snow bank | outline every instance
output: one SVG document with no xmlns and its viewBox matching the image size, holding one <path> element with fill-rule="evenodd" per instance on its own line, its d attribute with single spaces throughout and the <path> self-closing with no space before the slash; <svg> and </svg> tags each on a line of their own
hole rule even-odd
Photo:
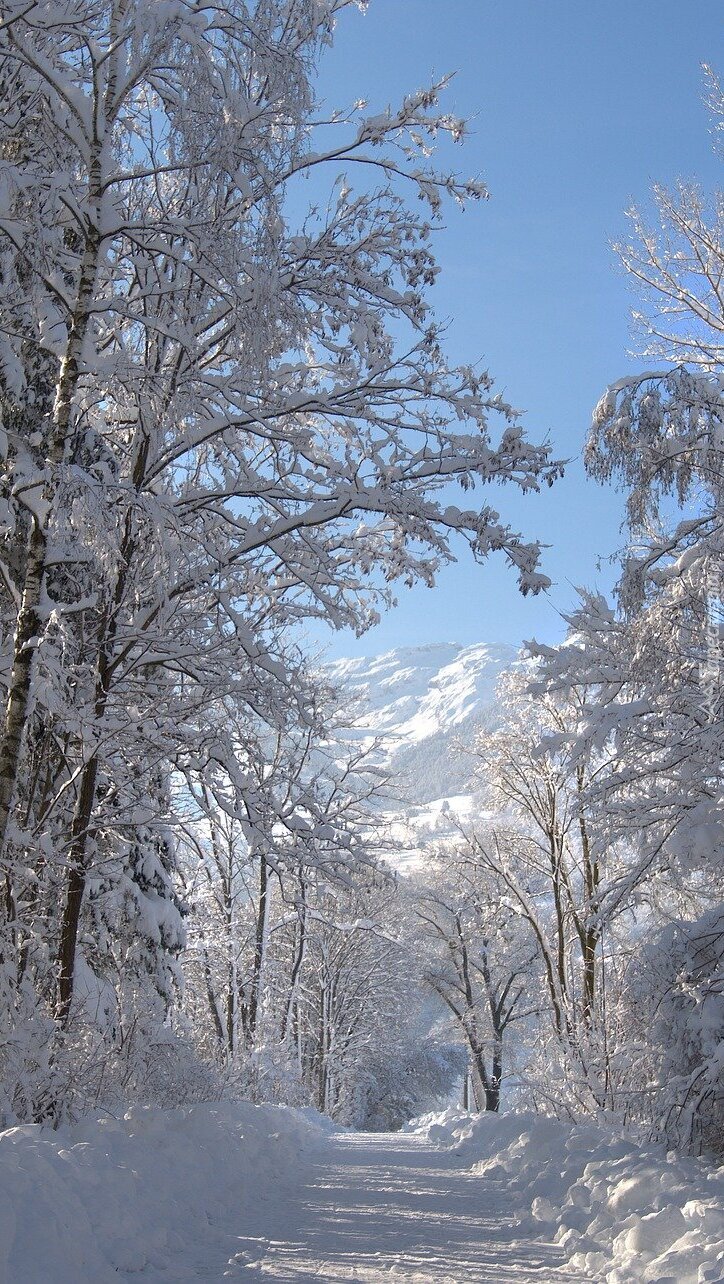
<svg viewBox="0 0 724 1284">
<path fill-rule="evenodd" d="M 121 1120 L 88 1121 L 56 1132 L 37 1126 L 16 1127 L 0 1134 L 0 1284 L 112 1284 L 118 1284 L 120 1274 L 144 1272 L 144 1279 L 169 1270 L 169 1262 L 219 1261 L 221 1267 L 234 1257 L 241 1233 L 258 1234 L 259 1211 L 267 1201 L 283 1199 L 303 1163 L 324 1143 L 328 1123 L 312 1112 L 243 1103 L 213 1103 L 172 1111 L 135 1107 Z M 172 1270 L 167 1280 L 187 1277 Z"/>
<path fill-rule="evenodd" d="M 504 1183 L 526 1231 L 557 1242 L 565 1251 L 572 1269 L 585 1278 L 615 1284 L 720 1284 L 724 1279 L 724 1169 L 712 1169 L 698 1161 L 671 1154 L 656 1146 L 643 1147 L 595 1126 L 570 1124 L 532 1114 L 488 1115 L 473 1116 L 451 1111 L 414 1120 L 408 1129 L 452 1150 L 478 1174 Z"/>
</svg>

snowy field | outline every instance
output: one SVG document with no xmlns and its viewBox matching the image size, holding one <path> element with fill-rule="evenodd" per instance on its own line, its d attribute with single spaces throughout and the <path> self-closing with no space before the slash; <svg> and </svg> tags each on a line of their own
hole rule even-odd
<svg viewBox="0 0 724 1284">
<path fill-rule="evenodd" d="M 393 1278 L 454 1284 L 482 1281 L 606 1281 L 610 1284 L 713 1284 L 724 1279 L 724 1173 L 651 1147 L 643 1149 L 591 1126 L 572 1126 L 530 1115 L 472 1117 L 453 1112 L 422 1118 L 401 1134 L 342 1133 L 311 1112 L 223 1103 L 172 1111 L 134 1108 L 120 1121 L 89 1122 L 55 1132 L 34 1125 L 11 1129 L 0 1136 L 0 1279 L 3 1284 L 117 1284 L 120 1279 L 172 1284 L 193 1280 L 375 1281 Z"/>
</svg>

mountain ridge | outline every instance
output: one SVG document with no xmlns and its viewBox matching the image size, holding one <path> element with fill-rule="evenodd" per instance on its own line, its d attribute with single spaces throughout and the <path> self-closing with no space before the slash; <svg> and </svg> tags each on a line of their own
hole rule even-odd
<svg viewBox="0 0 724 1284">
<path fill-rule="evenodd" d="M 458 748 L 471 748 L 478 733 L 498 724 L 495 690 L 499 675 L 516 661 L 518 651 L 508 644 L 441 642 L 395 648 L 376 656 L 338 659 L 327 664 L 324 670 L 335 686 L 353 699 L 357 708 L 355 728 L 359 735 L 380 740 L 388 769 L 394 774 L 413 806 L 467 793 L 473 769 L 472 759 Z"/>
</svg>

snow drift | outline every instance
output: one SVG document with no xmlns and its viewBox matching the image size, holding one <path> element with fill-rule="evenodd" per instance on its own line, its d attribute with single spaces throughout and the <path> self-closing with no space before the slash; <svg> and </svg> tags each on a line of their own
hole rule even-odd
<svg viewBox="0 0 724 1284">
<path fill-rule="evenodd" d="M 220 1279 L 229 1264 L 243 1268 L 253 1237 L 262 1233 L 264 1204 L 284 1198 L 308 1160 L 323 1144 L 330 1125 L 312 1112 L 244 1103 L 216 1103 L 169 1111 L 134 1106 L 122 1120 L 92 1120 L 55 1131 L 31 1124 L 0 1133 L 0 1284 L 116 1284 L 123 1277 L 180 1281 L 199 1278 L 198 1265 L 212 1263 Z"/>
<path fill-rule="evenodd" d="M 699 1161 L 668 1153 L 661 1146 L 642 1146 L 592 1125 L 572 1124 L 532 1114 L 473 1116 L 450 1110 L 442 1114 L 423 1116 L 408 1127 L 441 1146 L 450 1148 L 482 1178 L 504 1182 L 525 1230 L 562 1246 L 573 1271 L 588 1280 L 619 1284 L 718 1284 L 724 1279 L 724 1168 L 714 1169 Z"/>
</svg>

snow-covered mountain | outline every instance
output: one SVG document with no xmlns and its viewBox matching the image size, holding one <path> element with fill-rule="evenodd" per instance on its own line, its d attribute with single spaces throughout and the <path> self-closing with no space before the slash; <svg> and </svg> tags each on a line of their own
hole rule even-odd
<svg viewBox="0 0 724 1284">
<path fill-rule="evenodd" d="M 500 673 L 516 659 L 516 650 L 508 645 L 440 643 L 423 646 L 398 648 L 374 657 L 336 660 L 327 666 L 327 673 L 335 685 L 353 698 L 357 709 L 357 724 L 362 734 L 381 738 L 400 793 L 414 806 L 467 794 L 473 763 L 460 747 L 471 746 L 478 731 L 496 724 L 495 686 Z"/>
</svg>

